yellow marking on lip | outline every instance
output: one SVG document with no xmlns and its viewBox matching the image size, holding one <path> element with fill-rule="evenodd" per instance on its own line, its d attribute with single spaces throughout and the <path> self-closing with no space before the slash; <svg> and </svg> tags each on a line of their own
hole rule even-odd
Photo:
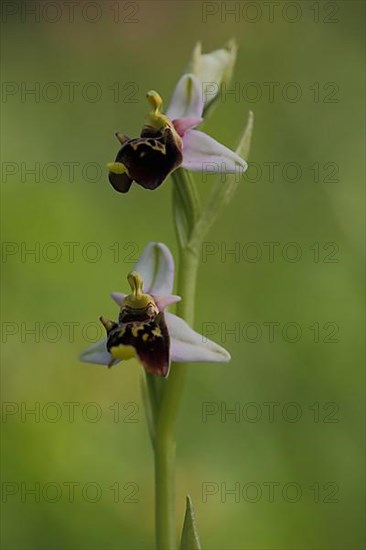
<svg viewBox="0 0 366 550">
<path fill-rule="evenodd" d="M 142 326 L 135 325 L 133 326 L 132 327 L 132 333 L 133 337 L 137 338 L 139 332 L 144 330 L 144 327 Z"/>
<path fill-rule="evenodd" d="M 109 172 L 119 175 L 126 173 L 128 174 L 128 173 L 127 169 L 123 163 L 119 162 L 109 162 L 111 163 L 107 163 L 107 168 Z"/>
<path fill-rule="evenodd" d="M 147 146 L 148 147 L 153 151 L 157 151 L 163 154 L 166 154 L 166 149 L 165 145 L 156 140 L 152 138 L 141 138 L 141 140 L 138 140 L 134 142 L 132 142 L 128 145 L 135 151 L 136 151 L 143 145 Z M 145 154 L 143 155 L 147 154 L 144 152 L 139 155 Z"/>
<path fill-rule="evenodd" d="M 126 360 L 131 359 L 137 357 L 136 352 L 134 347 L 130 345 L 125 345 L 121 344 L 117 346 L 113 346 L 110 350 L 111 355 L 115 358 L 117 359 Z"/>
</svg>

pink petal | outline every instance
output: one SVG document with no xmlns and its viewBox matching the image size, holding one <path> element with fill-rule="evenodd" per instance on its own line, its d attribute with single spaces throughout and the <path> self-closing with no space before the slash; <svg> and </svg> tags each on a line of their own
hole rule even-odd
<svg viewBox="0 0 366 550">
<path fill-rule="evenodd" d="M 176 295 L 164 295 L 166 296 L 158 295 L 154 295 L 153 297 L 160 312 L 161 311 L 162 311 L 169 306 L 181 301 L 181 297 Z"/>
<path fill-rule="evenodd" d="M 172 121 L 175 129 L 180 136 L 183 137 L 186 131 L 193 128 L 197 126 L 201 123 L 203 122 L 203 118 L 199 117 L 200 118 L 190 118 L 176 119 Z"/>
</svg>

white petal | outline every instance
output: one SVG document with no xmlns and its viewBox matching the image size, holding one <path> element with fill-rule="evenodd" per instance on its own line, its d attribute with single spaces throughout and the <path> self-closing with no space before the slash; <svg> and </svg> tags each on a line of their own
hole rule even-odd
<svg viewBox="0 0 366 550">
<path fill-rule="evenodd" d="M 201 85 L 200 81 L 193 74 L 186 74 L 181 77 L 174 91 L 169 107 L 166 112 L 166 114 L 170 120 L 185 118 L 199 118 L 202 116 L 203 106 L 204 106 L 203 101 Z"/>
<path fill-rule="evenodd" d="M 244 160 L 234 152 L 206 134 L 196 130 L 188 130 L 183 138 L 183 167 L 193 171 L 206 171 L 210 173 L 236 173 L 240 174 L 244 172 L 248 166 L 245 160 Z"/>
<path fill-rule="evenodd" d="M 107 341 L 105 337 L 104 339 L 92 345 L 83 351 L 80 356 L 80 360 L 84 362 L 89 363 L 105 365 L 109 365 L 112 358 L 111 354 L 107 351 L 106 344 Z M 114 365 L 120 361 L 116 359 L 113 362 Z"/>
<path fill-rule="evenodd" d="M 172 293 L 174 280 L 174 261 L 171 253 L 168 247 L 164 243 L 150 242 L 146 247 L 139 259 L 134 268 L 142 277 L 144 282 L 144 291 L 149 294 L 164 295 Z"/>
<path fill-rule="evenodd" d="M 231 358 L 229 353 L 223 348 L 192 329 L 189 326 L 184 320 L 170 313 L 165 313 L 165 317 L 171 339 L 171 355 L 172 361 L 183 362 L 228 362 Z"/>
</svg>

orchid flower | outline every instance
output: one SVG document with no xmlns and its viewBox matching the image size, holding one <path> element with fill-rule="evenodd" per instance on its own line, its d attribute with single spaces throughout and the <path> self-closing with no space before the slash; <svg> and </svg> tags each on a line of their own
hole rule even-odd
<svg viewBox="0 0 366 550">
<path fill-rule="evenodd" d="M 81 354 L 80 359 L 85 362 L 112 366 L 117 363 L 134 357 L 138 359 L 146 370 L 160 376 L 168 376 L 171 361 L 182 362 L 228 362 L 231 356 L 225 349 L 196 332 L 182 319 L 164 310 L 182 298 L 172 294 L 174 279 L 174 261 L 171 253 L 167 246 L 161 243 L 150 242 L 147 246 L 128 277 L 132 292 L 131 294 L 114 293 L 110 294 L 120 308 L 118 323 L 101 317 L 101 321 L 107 330 L 107 338 L 92 345 Z"/>
<path fill-rule="evenodd" d="M 206 134 L 195 129 L 203 120 L 204 101 L 200 81 L 194 74 L 186 74 L 181 77 L 176 87 L 170 104 L 165 115 L 160 111 L 162 104 L 162 99 L 156 91 L 148 91 L 147 98 L 152 107 L 152 111 L 147 118 L 147 122 L 143 128 L 140 137 L 131 139 L 117 131 L 116 135 L 122 146 L 118 153 L 115 162 L 107 164 L 109 172 L 109 180 L 115 190 L 125 193 L 129 190 L 133 181 L 147 189 L 153 190 L 160 186 L 170 173 L 180 166 L 192 171 L 203 172 L 209 168 L 218 167 L 222 173 L 231 173 L 244 172 L 247 168 L 247 163 L 238 155 Z"/>
</svg>

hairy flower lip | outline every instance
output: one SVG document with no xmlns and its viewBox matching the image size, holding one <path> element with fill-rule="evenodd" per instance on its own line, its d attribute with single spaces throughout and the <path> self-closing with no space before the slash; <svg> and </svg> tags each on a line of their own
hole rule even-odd
<svg viewBox="0 0 366 550">
<path fill-rule="evenodd" d="M 230 354 L 223 348 L 195 331 L 182 319 L 171 313 L 164 311 L 167 306 L 180 300 L 180 297 L 172 294 L 174 279 L 174 261 L 171 253 L 167 246 L 162 243 L 150 242 L 145 248 L 134 268 L 136 272 L 140 273 L 144 281 L 143 291 L 152 296 L 166 302 L 164 306 L 159 309 L 160 314 L 164 312 L 166 325 L 170 336 L 170 360 L 178 362 L 230 362 Z M 106 338 L 85 349 L 80 358 L 83 362 L 106 365 L 115 365 L 121 360 L 113 358 L 106 348 Z M 113 298 L 119 306 L 125 295 L 118 293 L 112 293 Z"/>
<path fill-rule="evenodd" d="M 109 172 L 109 181 L 116 190 L 123 193 L 127 192 L 134 181 L 146 189 L 153 190 L 160 186 L 170 173 L 182 163 L 183 157 L 182 151 L 183 147 L 182 141 L 179 135 L 175 130 L 173 125 L 169 124 L 160 131 L 153 130 L 149 127 L 144 127 L 139 138 L 135 138 L 125 141 L 118 152 L 114 163 L 108 164 Z M 117 170 L 113 169 L 114 164 L 120 169 Z M 118 167 L 125 167 L 123 170 Z"/>
</svg>

